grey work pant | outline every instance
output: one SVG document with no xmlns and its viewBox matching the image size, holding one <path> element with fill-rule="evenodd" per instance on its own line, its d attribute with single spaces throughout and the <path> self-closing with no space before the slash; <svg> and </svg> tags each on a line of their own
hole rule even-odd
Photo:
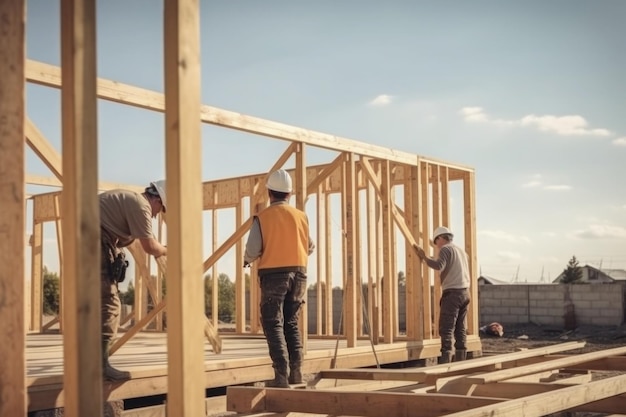
<svg viewBox="0 0 626 417">
<path fill-rule="evenodd" d="M 108 248 L 104 241 L 102 246 L 101 273 L 101 328 L 103 341 L 110 342 L 115 338 L 120 324 L 121 303 L 119 295 L 118 283 L 110 276 L 110 265 L 115 254 L 113 249 L 109 246 Z"/>
<path fill-rule="evenodd" d="M 265 274 L 260 277 L 261 291 L 261 298 L 260 307 L 263 329 L 274 368 L 280 373 L 285 373 L 288 366 L 293 367 L 299 366 L 302 361 L 302 344 L 301 335 L 298 325 L 299 310 L 304 302 L 303 298 L 306 291 L 306 274 L 299 272 L 280 272 L 278 273 Z"/>
<path fill-rule="evenodd" d="M 451 352 L 454 338 L 454 346 L 456 350 L 466 350 L 467 328 L 467 313 L 470 300 L 469 291 L 466 289 L 450 289 L 444 291 L 441 298 L 440 304 L 439 330 L 441 341 L 441 352 Z"/>
</svg>

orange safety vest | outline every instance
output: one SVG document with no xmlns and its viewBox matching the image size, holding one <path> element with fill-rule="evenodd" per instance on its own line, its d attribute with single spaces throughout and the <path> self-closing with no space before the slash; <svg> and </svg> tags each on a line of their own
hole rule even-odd
<svg viewBox="0 0 626 417">
<path fill-rule="evenodd" d="M 259 213 L 258 217 L 263 244 L 263 248 L 258 265 L 259 271 L 270 269 L 274 269 L 287 271 L 292 270 L 306 270 L 308 258 L 309 234 L 308 218 L 304 212 L 287 204 L 278 204 L 269 206 Z"/>
</svg>

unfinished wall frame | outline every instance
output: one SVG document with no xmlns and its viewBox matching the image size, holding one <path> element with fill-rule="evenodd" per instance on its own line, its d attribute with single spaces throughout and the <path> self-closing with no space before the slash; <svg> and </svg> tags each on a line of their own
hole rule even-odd
<svg viewBox="0 0 626 417">
<path fill-rule="evenodd" d="M 13 75 L 0 83 L 4 89 L 24 78 L 27 82 L 62 89 L 63 155 L 58 154 L 31 120 L 24 116 L 23 123 L 16 123 L 18 134 L 52 172 L 53 178 L 18 174 L 24 166 L 23 149 L 16 151 L 20 161 L 7 182 L 62 187 L 63 205 L 55 198 L 52 211 L 34 213 L 34 245 L 42 247 L 37 229 L 44 221 L 55 221 L 63 245 L 58 247 L 62 265 L 65 355 L 68 415 L 86 414 L 99 400 L 100 385 L 92 379 L 98 369 L 86 354 L 97 351 L 96 313 L 80 307 L 97 297 L 97 273 L 87 267 L 97 261 L 98 227 L 81 228 L 81 221 L 97 219 L 96 188 L 144 188 L 97 182 L 97 100 L 107 100 L 165 114 L 166 148 L 170 226 L 170 271 L 218 272 L 216 264 L 233 246 L 238 258 L 242 255 L 244 238 L 251 225 L 252 216 L 268 204 L 264 184 L 270 171 L 288 165 L 296 187 L 293 205 L 307 211 L 316 224 L 318 252 L 310 261 L 316 263 L 316 275 L 309 278 L 322 295 L 316 313 L 318 333 L 310 337 L 344 337 L 348 347 L 355 347 L 359 338 L 369 337 L 376 344 L 406 340 L 429 347 L 428 352 L 439 342 L 433 324 L 436 319 L 437 280 L 409 249 L 414 242 L 430 248 L 430 230 L 449 221 L 447 185 L 454 180 L 463 183 L 463 231 L 475 285 L 476 273 L 474 171 L 468 167 L 245 115 L 197 103 L 199 59 L 196 24 L 180 25 L 181 20 L 198 23 L 198 2 L 193 0 L 168 0 L 165 4 L 165 94 L 95 77 L 95 5 L 93 0 L 62 0 L 62 68 L 22 58 L 25 37 L 1 34 L 16 51 L 9 59 L 2 54 L 2 75 Z M 199 126 L 196 121 L 287 142 L 287 148 L 265 172 L 250 176 L 201 182 L 198 163 L 181 170 L 186 155 L 199 156 Z M 195 341 L 199 327 L 189 317 L 198 304 L 195 296 L 191 306 L 181 302 L 185 295 L 194 295 L 197 284 L 177 282 L 170 288 L 172 303 L 169 318 L 178 331 L 167 340 L 172 360 L 168 368 L 174 381 L 168 410 L 175 414 L 202 409 L 197 393 L 190 397 L 184 386 L 199 386 L 201 375 L 185 354 L 199 360 L 199 350 L 188 337 Z M 160 289 L 150 278 L 149 264 L 137 246 L 128 248 L 135 258 L 142 289 L 152 296 L 156 306 L 147 315 L 139 293 L 134 327 L 124 336 L 130 337 L 163 312 L 166 300 L 159 297 Z M 250 302 L 246 306 L 244 272 L 236 271 L 236 333 L 258 333 L 258 288 L 251 289 Z M 188 215 L 197 216 L 200 210 L 213 212 L 212 253 L 199 266 L 195 260 L 200 233 L 194 229 L 189 243 L 180 238 L 181 228 L 189 228 Z M 398 271 L 406 271 L 407 299 L 407 332 L 398 329 Z M 222 243 L 215 237 L 219 208 L 235 209 L 233 233 Z M 331 287 L 336 280 L 343 283 L 342 327 L 334 329 Z M 311 167 L 306 161 L 309 146 L 336 152 L 335 160 Z M 469 350 L 480 350 L 475 302 L 470 318 Z M 33 328 L 41 331 L 39 283 L 33 286 Z M 335 203 L 339 203 L 341 223 L 340 243 L 333 242 Z M 23 2 L 15 2 L 16 8 L 3 4 L 18 26 L 25 7 Z M 25 212 L 23 192 L 10 202 L 9 212 Z M 35 253 L 31 264 L 35 280 L 41 280 L 41 253 Z M 23 286 L 10 286 L 15 299 L 23 300 Z M 17 322 L 24 323 L 25 303 L 20 302 Z M 23 115 L 23 85 L 17 93 L 22 96 L 17 114 Z M 18 367 L 9 370 L 8 377 L 23 376 Z M 38 208 L 49 196 L 33 196 Z M 208 337 L 213 324 L 205 318 L 204 331 Z M 250 329 L 246 328 L 245 309 L 250 309 Z M 177 139 L 182 133 L 194 139 L 183 143 Z M 315 205 L 306 205 L 310 197 L 317 199 Z M 24 356 L 8 355 L 19 363 Z M 217 302 L 214 298 L 212 310 L 215 319 Z M 16 410 L 21 406 L 13 402 L 9 407 Z M 182 60 L 188 64 L 184 68 L 176 64 Z M 307 329 L 306 312 L 301 323 Z M 22 257 L 24 243 L 16 253 Z M 7 65 L 17 59 L 20 66 Z M 11 107 L 2 99 L 2 108 Z M 404 253 L 397 249 L 403 243 Z"/>
</svg>

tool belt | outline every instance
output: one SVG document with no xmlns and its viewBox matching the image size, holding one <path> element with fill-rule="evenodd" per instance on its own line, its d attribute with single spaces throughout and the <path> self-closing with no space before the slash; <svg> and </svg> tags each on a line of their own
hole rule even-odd
<svg viewBox="0 0 626 417">
<path fill-rule="evenodd" d="M 125 252 L 116 247 L 117 239 L 112 238 L 111 236 L 102 229 L 101 231 L 102 257 L 102 263 L 111 279 L 115 282 L 119 283 L 124 281 L 129 263 L 125 257 Z"/>
</svg>

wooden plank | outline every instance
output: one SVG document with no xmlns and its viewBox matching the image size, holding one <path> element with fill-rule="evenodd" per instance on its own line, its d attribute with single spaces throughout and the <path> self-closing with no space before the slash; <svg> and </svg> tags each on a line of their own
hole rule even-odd
<svg viewBox="0 0 626 417">
<path fill-rule="evenodd" d="M 513 400 L 449 414 L 448 417 L 478 417 L 482 416 L 497 417 L 538 417 L 565 410 L 626 393 L 626 374 L 580 385 L 572 386 L 560 389 L 557 393 L 550 392 L 527 396 Z"/>
<path fill-rule="evenodd" d="M 25 239 L 26 209 L 24 179 L 25 165 L 24 134 L 25 102 L 24 68 L 25 50 L 25 0 L 0 1 L 1 28 L 0 33 L 0 191 L 2 197 L 2 213 L 0 220 L 0 318 L 5 336 L 0 347 L 0 416 L 26 416 L 25 359 L 25 261 Z"/>
<path fill-rule="evenodd" d="M 427 378 L 432 375 L 447 376 L 462 373 L 467 373 L 485 367 L 513 362 L 526 358 L 540 357 L 554 353 L 572 350 L 579 349 L 585 346 L 585 342 L 569 342 L 550 346 L 511 353 L 477 358 L 467 361 L 455 362 L 448 364 L 444 364 L 423 368 L 413 368 L 397 370 L 363 369 L 345 369 L 323 370 L 319 373 L 321 378 L 349 379 L 373 379 L 377 380 L 382 379 L 408 380 L 418 382 L 434 381 Z"/>
<path fill-rule="evenodd" d="M 324 224 L 324 239 L 326 243 L 325 259 L 324 261 L 326 284 L 325 300 L 326 304 L 326 318 L 325 322 L 326 326 L 326 335 L 331 335 L 335 334 L 334 328 L 333 299 L 333 274 L 332 255 L 333 251 L 332 236 L 333 218 L 332 214 L 331 199 L 329 194 L 325 193 L 322 194 L 324 206 L 325 206 L 324 210 L 326 214 Z M 337 328 L 337 333 L 341 333 L 341 329 Z"/>
<path fill-rule="evenodd" d="M 391 236 L 393 229 L 391 207 L 394 204 L 391 200 L 391 185 L 390 181 L 391 169 L 389 161 L 381 161 L 381 190 L 380 195 L 382 208 L 381 212 L 382 224 L 382 237 L 381 242 L 382 252 L 382 266 L 383 270 L 382 275 L 383 279 L 382 292 L 382 303 L 383 315 L 382 319 L 383 337 L 385 343 L 392 343 L 394 339 L 393 284 L 394 280 L 393 273 L 393 261 L 391 255 Z"/>
<path fill-rule="evenodd" d="M 212 279 L 211 310 L 213 325 L 217 329 L 219 320 L 218 314 L 219 294 L 219 282 L 218 278 L 219 272 L 217 267 L 218 263 L 216 261 L 212 267 Z M 218 220 L 218 210 L 214 209 L 212 212 L 212 252 L 215 252 L 218 246 L 218 229 L 219 225 Z"/>
<path fill-rule="evenodd" d="M 43 284 L 43 223 L 34 222 L 33 227 L 33 233 L 31 239 L 31 314 L 30 331 L 42 332 Z M 36 210 L 37 200 L 34 200 L 34 211 Z"/>
<path fill-rule="evenodd" d="M 325 262 L 326 243 L 325 228 L 326 207 L 324 203 L 325 199 L 322 184 L 319 184 L 316 196 L 316 208 L 315 212 L 316 218 L 316 254 L 317 266 L 316 289 L 317 293 L 316 306 L 316 335 L 328 334 L 324 328 L 325 319 L 324 315 L 325 299 L 325 292 L 332 291 L 332 289 L 326 287 L 325 280 L 326 275 Z M 328 329 L 328 323 L 326 323 L 326 329 Z"/>
<path fill-rule="evenodd" d="M 33 151 L 50 170 L 54 174 L 57 179 L 62 180 L 62 159 L 60 153 L 56 151 L 49 142 L 30 119 L 26 117 L 25 130 L 25 136 L 26 142 Z"/>
<path fill-rule="evenodd" d="M 203 273 L 205 272 L 222 256 L 236 243 L 241 240 L 244 235 L 248 232 L 252 224 L 253 217 L 251 217 L 247 220 L 216 250 L 204 261 L 203 266 Z"/>
<path fill-rule="evenodd" d="M 357 321 L 357 297 L 356 292 L 358 288 L 356 259 L 355 255 L 356 249 L 356 201 L 355 190 L 356 172 L 354 154 L 346 152 L 343 167 L 344 184 L 342 193 L 343 247 L 344 283 L 343 290 L 343 320 L 348 347 L 356 346 L 358 334 Z"/>
<path fill-rule="evenodd" d="M 428 253 L 430 242 L 429 207 L 428 203 L 429 193 L 429 164 L 420 159 L 418 166 L 420 171 L 420 184 L 422 200 L 420 208 L 420 213 L 421 223 L 420 228 L 422 232 L 421 239 L 419 245 Z M 431 291 L 431 272 L 425 262 L 420 262 L 422 282 L 421 282 L 423 298 L 422 310 L 424 313 L 423 323 L 424 329 L 424 339 L 434 339 L 433 319 L 435 319 L 432 314 L 433 302 Z"/>
<path fill-rule="evenodd" d="M 63 323 L 62 319 L 63 315 L 64 301 L 63 296 L 64 292 L 63 290 L 64 282 L 63 278 L 64 274 L 63 237 L 63 229 L 61 219 L 61 193 L 56 193 L 54 197 L 55 225 L 57 236 L 57 247 L 59 259 L 59 292 L 60 290 L 59 299 L 59 310 L 57 318 L 59 322 L 59 331 L 63 332 Z"/>
<path fill-rule="evenodd" d="M 307 182 L 306 157 L 306 149 L 304 144 L 297 143 L 294 150 L 295 156 L 295 207 L 306 213 L 306 206 L 307 190 L 306 186 Z M 303 304 L 299 312 L 298 324 L 300 331 L 303 355 L 305 355 L 307 350 L 308 334 L 308 314 L 306 304 Z M 307 294 L 308 288 L 305 288 L 304 300 L 307 300 Z M 311 235 L 311 231 L 309 228 L 309 232 Z"/>
<path fill-rule="evenodd" d="M 200 117 L 202 122 L 278 139 L 306 144 L 321 148 L 346 152 L 353 152 L 357 154 L 375 158 L 383 158 L 410 165 L 415 164 L 417 157 L 412 154 L 354 140 L 314 131 L 221 109 L 214 107 L 203 105 L 200 110 Z M 165 107 L 165 99 L 162 94 L 152 91 L 104 79 L 99 79 L 99 98 L 151 110 L 163 112 Z M 57 67 L 28 59 L 26 66 L 26 76 L 28 81 L 39 84 L 58 88 L 60 84 L 60 73 Z"/>
<path fill-rule="evenodd" d="M 165 142 L 168 207 L 167 217 L 168 231 L 167 299 L 168 303 L 167 327 L 168 373 L 167 414 L 174 416 L 200 416 L 205 414 L 204 399 L 204 366 L 203 327 L 210 322 L 197 320 L 199 316 L 204 317 L 204 287 L 201 278 L 204 271 L 202 267 L 202 235 L 198 225 L 202 224 L 202 193 L 201 128 L 199 115 L 200 99 L 200 49 L 199 2 L 195 0 L 165 0 L 164 7 Z"/>
<path fill-rule="evenodd" d="M 575 366 L 575 365 L 606 357 L 626 354 L 626 346 L 622 347 L 576 355 L 539 363 L 509 369 L 505 369 L 487 374 L 472 375 L 467 377 L 467 380 L 472 383 L 482 384 L 502 381 L 513 378 L 545 371 Z"/>
<path fill-rule="evenodd" d="M 236 265 L 235 288 L 235 309 L 236 315 L 235 320 L 236 332 L 241 334 L 245 332 L 246 320 L 246 310 L 245 301 L 246 289 L 244 275 L 243 276 L 244 269 L 241 263 L 244 258 L 244 253 L 243 241 L 239 240 L 236 244 L 236 251 L 235 258 L 236 262 L 241 264 Z M 241 202 L 236 206 L 235 222 L 236 226 L 244 222 L 243 208 Z"/>
<path fill-rule="evenodd" d="M 62 116 L 62 137 L 64 186 L 62 197 L 64 228 L 63 252 L 65 257 L 65 281 L 63 298 L 64 356 L 65 416 L 74 417 L 99 414 L 103 408 L 102 387 L 102 362 L 94 359 L 101 356 L 100 269 L 92 267 L 100 264 L 100 222 L 97 192 L 98 178 L 98 145 L 96 79 L 96 11 L 95 0 L 62 0 L 61 5 L 61 54 L 63 87 L 61 96 Z"/>
<path fill-rule="evenodd" d="M 377 296 L 376 281 L 377 259 L 376 255 L 377 251 L 376 230 L 376 210 L 377 200 L 374 185 L 369 181 L 366 190 L 366 209 L 365 207 L 366 217 L 367 265 L 368 276 L 367 277 L 367 311 L 369 322 L 370 338 L 374 344 L 378 344 L 378 329 L 377 327 L 378 321 L 375 316 L 375 301 Z"/>
<path fill-rule="evenodd" d="M 241 413 L 262 412 L 301 412 L 343 416 L 393 417 L 415 416 L 418 409 L 420 417 L 432 417 L 487 405 L 500 404 L 502 400 L 480 397 L 466 397 L 451 395 L 424 394 L 385 392 L 335 391 L 329 390 L 288 390 L 246 387 L 227 387 L 227 410 Z"/>
<path fill-rule="evenodd" d="M 478 311 L 478 278 L 479 274 L 478 267 L 477 251 L 476 208 L 475 181 L 475 176 L 473 172 L 468 172 L 463 177 L 464 207 L 464 226 L 465 248 L 468 258 L 470 272 L 471 284 L 469 289 L 471 302 L 469 307 L 467 320 L 468 324 L 468 334 L 479 334 L 478 323 L 479 314 Z"/>
<path fill-rule="evenodd" d="M 25 184 L 47 186 L 58 188 L 62 187 L 62 181 L 54 177 L 49 177 L 38 175 L 30 174 L 26 174 L 25 179 Z M 135 191 L 141 193 L 145 190 L 144 186 L 129 185 L 117 183 L 107 182 L 102 181 L 98 183 L 98 190 L 103 191 L 115 189 L 125 189 Z"/>
</svg>

